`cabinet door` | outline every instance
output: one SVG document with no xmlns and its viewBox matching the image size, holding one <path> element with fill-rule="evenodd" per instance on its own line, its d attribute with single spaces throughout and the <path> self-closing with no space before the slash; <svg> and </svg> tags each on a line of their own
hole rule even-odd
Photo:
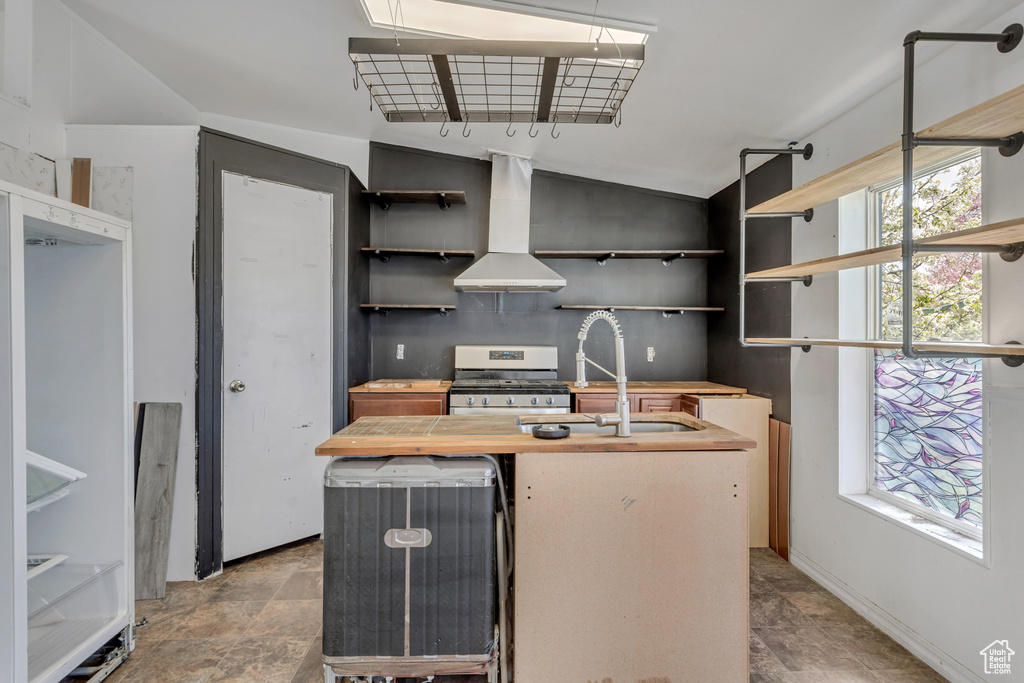
<svg viewBox="0 0 1024 683">
<path fill-rule="evenodd" d="M 447 411 L 447 405 L 446 394 L 437 393 L 427 394 L 411 394 L 395 393 L 393 394 L 350 394 L 349 407 L 349 419 L 350 423 L 363 416 L 405 416 L 428 415 L 444 415 Z"/>
<path fill-rule="evenodd" d="M 612 413 L 616 412 L 616 394 L 597 394 L 581 393 L 575 395 L 576 401 L 575 412 L 580 413 L 594 414 L 599 413 Z"/>
<path fill-rule="evenodd" d="M 655 394 L 651 395 L 634 395 L 634 406 L 638 406 L 638 412 L 645 413 L 679 412 L 683 410 L 681 398 L 681 395 L 663 394 Z"/>
<path fill-rule="evenodd" d="M 681 411 L 689 414 L 700 419 L 700 397 L 692 395 L 681 395 L 680 398 Z"/>
</svg>

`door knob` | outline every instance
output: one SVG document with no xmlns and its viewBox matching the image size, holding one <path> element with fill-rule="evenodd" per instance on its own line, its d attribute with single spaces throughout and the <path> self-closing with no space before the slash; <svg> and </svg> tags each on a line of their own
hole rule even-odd
<svg viewBox="0 0 1024 683">
<path fill-rule="evenodd" d="M 245 391 L 245 385 L 243 381 L 235 379 L 231 381 L 229 385 L 229 389 L 233 392 L 239 393 Z"/>
</svg>

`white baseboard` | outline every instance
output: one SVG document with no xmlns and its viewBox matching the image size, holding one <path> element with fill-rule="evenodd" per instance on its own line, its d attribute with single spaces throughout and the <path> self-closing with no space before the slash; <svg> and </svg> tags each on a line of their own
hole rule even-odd
<svg viewBox="0 0 1024 683">
<path fill-rule="evenodd" d="M 984 683 L 985 680 L 930 642 L 922 637 L 890 614 L 854 590 L 839 579 L 796 550 L 789 548 L 790 562 L 795 566 L 835 595 L 867 620 L 953 683 Z"/>
</svg>

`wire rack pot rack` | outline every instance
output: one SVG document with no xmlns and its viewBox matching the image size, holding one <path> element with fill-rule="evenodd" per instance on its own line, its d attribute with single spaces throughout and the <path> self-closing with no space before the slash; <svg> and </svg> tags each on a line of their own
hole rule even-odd
<svg viewBox="0 0 1024 683">
<path fill-rule="evenodd" d="M 446 137 L 445 125 L 450 122 L 464 122 L 463 135 L 468 136 L 470 122 L 496 122 L 508 124 L 507 134 L 513 136 L 512 123 L 532 124 L 528 134 L 535 138 L 534 124 L 601 123 L 621 123 L 621 105 L 644 61 L 644 45 L 525 41 L 491 41 L 464 39 L 349 38 L 349 50 L 356 72 L 353 87 L 358 88 L 361 79 L 388 122 L 430 122 L 442 124 L 441 134 Z"/>
<path fill-rule="evenodd" d="M 913 125 L 915 45 L 922 41 L 940 41 L 994 43 L 1000 53 L 1008 53 L 1018 46 L 1024 33 L 1022 24 L 1012 24 L 1000 33 L 945 33 L 911 32 L 905 39 L 903 130 L 901 141 L 747 210 L 746 205 L 746 159 L 748 155 L 799 155 L 808 160 L 814 154 L 812 145 L 782 149 L 745 149 L 740 152 L 740 209 L 739 342 L 744 347 L 801 347 L 806 353 L 813 345 L 898 349 L 908 358 L 946 357 L 999 358 L 1012 367 L 1024 364 L 1024 349 L 1014 340 L 1001 345 L 963 342 L 915 341 L 913 335 L 914 278 L 902 277 L 902 337 L 901 341 L 774 338 L 747 338 L 745 328 L 745 297 L 747 284 L 771 282 L 800 282 L 809 287 L 815 274 L 900 261 L 905 273 L 910 273 L 915 255 L 948 252 L 977 252 L 998 253 L 1006 261 L 1017 261 L 1024 253 L 1024 217 L 919 240 L 913 237 L 913 180 L 915 149 L 920 148 L 917 160 L 931 164 L 953 156 L 960 147 L 996 147 L 1003 156 L 1015 155 L 1024 145 L 1024 85 L 915 134 Z M 765 218 L 802 218 L 809 222 L 813 217 L 813 207 L 897 175 L 902 170 L 902 243 L 751 273 L 746 272 L 746 220 Z"/>
</svg>

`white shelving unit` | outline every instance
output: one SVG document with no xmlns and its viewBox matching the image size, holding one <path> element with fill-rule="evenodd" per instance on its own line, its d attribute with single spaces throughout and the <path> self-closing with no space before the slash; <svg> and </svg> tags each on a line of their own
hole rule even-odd
<svg viewBox="0 0 1024 683">
<path fill-rule="evenodd" d="M 0 384 L 0 548 L 8 548 L 0 562 L 0 681 L 50 683 L 62 679 L 110 640 L 122 634 L 126 650 L 132 646 L 133 600 L 133 444 L 131 436 L 131 236 L 130 223 L 6 183 L 0 183 Z M 40 498 L 39 472 L 72 481 Z M 36 486 L 28 490 L 27 469 L 31 462 Z M 46 556 L 61 558 L 43 565 Z"/>
</svg>

